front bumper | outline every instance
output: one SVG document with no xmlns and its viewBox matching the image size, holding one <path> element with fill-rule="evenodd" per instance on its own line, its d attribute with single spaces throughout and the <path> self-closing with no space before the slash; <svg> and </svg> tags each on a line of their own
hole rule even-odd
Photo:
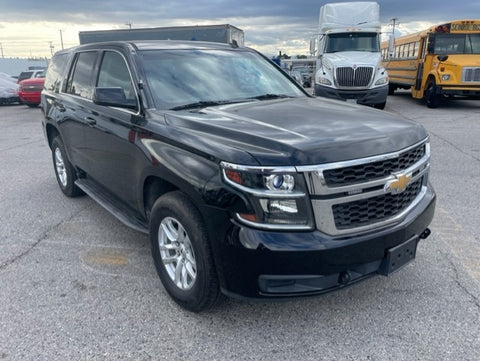
<svg viewBox="0 0 480 361">
<path fill-rule="evenodd" d="M 250 228 L 237 224 L 229 232 L 226 240 L 217 245 L 216 260 L 222 291 L 229 296 L 244 298 L 269 298 L 306 296 L 320 294 L 344 287 L 375 274 L 384 274 L 385 264 L 389 249 L 404 243 L 408 240 L 417 239 L 425 232 L 433 217 L 436 197 L 430 186 L 428 192 L 420 203 L 399 223 L 394 226 L 366 234 L 339 238 L 326 235 L 318 231 L 302 232 L 268 232 Z"/>
<path fill-rule="evenodd" d="M 336 99 L 343 100 L 355 99 L 359 104 L 370 105 L 385 103 L 388 95 L 388 85 L 383 86 L 371 89 L 363 90 L 344 90 L 336 89 L 316 84 L 315 83 L 314 94 L 317 96 L 319 96 Z"/>
<path fill-rule="evenodd" d="M 39 104 L 41 100 L 41 97 L 39 92 L 19 92 L 19 97 L 22 102 L 26 104 Z"/>
</svg>

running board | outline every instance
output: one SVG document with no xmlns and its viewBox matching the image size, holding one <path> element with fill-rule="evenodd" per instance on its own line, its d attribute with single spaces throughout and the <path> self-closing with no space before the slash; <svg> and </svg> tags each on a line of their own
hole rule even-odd
<svg viewBox="0 0 480 361">
<path fill-rule="evenodd" d="M 77 186 L 89 196 L 108 211 L 125 225 L 133 229 L 143 233 L 148 234 L 149 230 L 148 224 L 139 219 L 132 210 L 109 194 L 94 182 L 86 178 L 80 178 L 75 181 L 75 185 Z"/>
</svg>

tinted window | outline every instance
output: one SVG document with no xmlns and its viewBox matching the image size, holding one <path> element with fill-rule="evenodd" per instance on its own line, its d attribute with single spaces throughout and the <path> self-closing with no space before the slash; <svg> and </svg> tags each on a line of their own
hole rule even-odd
<svg viewBox="0 0 480 361">
<path fill-rule="evenodd" d="M 45 89 L 58 92 L 60 88 L 61 80 L 61 76 L 63 73 L 68 60 L 68 54 L 60 54 L 62 55 L 57 55 L 52 58 L 49 65 L 47 72 L 45 82 L 45 86 L 44 84 Z"/>
<path fill-rule="evenodd" d="M 136 103 L 135 91 L 131 80 L 129 71 L 124 59 L 119 53 L 113 52 L 105 52 L 102 61 L 97 83 L 97 87 L 113 87 L 120 88 L 123 90 L 126 99 Z"/>
<path fill-rule="evenodd" d="M 69 78 L 69 81 L 67 87 L 67 92 L 73 94 L 86 98 L 91 99 L 93 94 L 92 79 L 92 74 L 94 67 L 95 61 L 97 54 L 96 52 L 85 52 L 77 54 L 74 69 Z"/>
</svg>

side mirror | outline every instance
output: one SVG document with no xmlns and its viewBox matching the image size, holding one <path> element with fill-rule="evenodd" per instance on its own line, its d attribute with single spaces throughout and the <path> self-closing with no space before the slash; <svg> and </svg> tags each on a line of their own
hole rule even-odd
<svg viewBox="0 0 480 361">
<path fill-rule="evenodd" d="M 434 53 L 435 45 L 435 38 L 434 34 L 429 34 L 428 39 L 427 53 L 429 54 L 433 54 Z"/>
<path fill-rule="evenodd" d="M 123 108 L 133 109 L 137 109 L 137 104 L 135 99 L 127 99 L 123 89 L 119 87 L 95 87 L 93 97 L 93 102 L 98 105 L 109 106 Z"/>
</svg>

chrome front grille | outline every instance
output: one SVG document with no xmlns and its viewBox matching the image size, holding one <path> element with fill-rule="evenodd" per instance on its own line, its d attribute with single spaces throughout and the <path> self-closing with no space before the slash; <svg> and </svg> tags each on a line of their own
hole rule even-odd
<svg viewBox="0 0 480 361">
<path fill-rule="evenodd" d="M 411 166 L 421 159 L 425 154 L 425 144 L 401 153 L 399 157 L 382 160 L 376 162 L 360 164 L 349 167 L 333 169 L 328 169 L 323 172 L 326 184 L 329 186 L 340 186 L 373 180 L 386 177 L 393 173 L 398 172 Z"/>
<path fill-rule="evenodd" d="M 462 82 L 480 82 L 480 67 L 464 67 L 462 73 Z"/>
<path fill-rule="evenodd" d="M 364 232 L 400 221 L 423 197 L 426 193 L 430 163 L 430 147 L 427 139 L 419 143 L 397 152 L 354 160 L 315 166 L 297 167 L 298 171 L 303 172 L 306 178 L 315 218 L 316 228 L 325 233 L 332 235 L 345 235 Z"/>
<path fill-rule="evenodd" d="M 336 81 L 338 86 L 345 87 L 365 87 L 369 85 L 372 79 L 373 71 L 373 67 L 366 67 L 360 66 L 356 68 L 348 67 L 340 67 L 336 68 Z"/>
<path fill-rule="evenodd" d="M 376 223 L 394 216 L 409 206 L 418 195 L 420 193 L 423 182 L 422 177 L 408 186 L 405 191 L 399 194 L 387 194 L 355 201 L 333 205 L 332 209 L 336 227 L 338 229 L 348 229 L 355 227 L 363 226 Z"/>
</svg>

